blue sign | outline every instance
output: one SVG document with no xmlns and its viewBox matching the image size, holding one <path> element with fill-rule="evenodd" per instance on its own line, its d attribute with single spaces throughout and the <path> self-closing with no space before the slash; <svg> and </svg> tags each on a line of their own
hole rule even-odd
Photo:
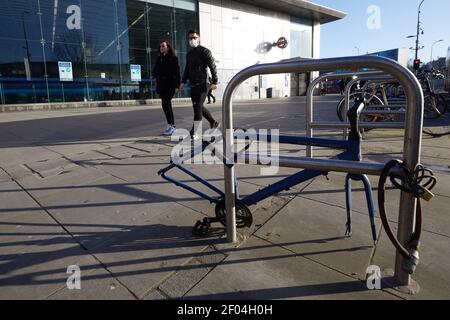
<svg viewBox="0 0 450 320">
<path fill-rule="evenodd" d="M 60 81 L 73 81 L 73 72 L 72 63 L 70 62 L 58 62 L 59 73 Z"/>
<path fill-rule="evenodd" d="M 131 77 L 131 81 L 135 82 L 139 82 L 142 80 L 141 69 L 141 65 L 130 65 Z"/>
</svg>

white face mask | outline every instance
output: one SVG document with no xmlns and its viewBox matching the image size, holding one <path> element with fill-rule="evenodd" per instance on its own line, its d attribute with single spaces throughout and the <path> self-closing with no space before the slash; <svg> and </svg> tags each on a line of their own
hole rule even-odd
<svg viewBox="0 0 450 320">
<path fill-rule="evenodd" d="M 198 47 L 199 45 L 199 40 L 196 40 L 193 39 L 189 40 L 189 45 L 194 48 Z"/>
</svg>

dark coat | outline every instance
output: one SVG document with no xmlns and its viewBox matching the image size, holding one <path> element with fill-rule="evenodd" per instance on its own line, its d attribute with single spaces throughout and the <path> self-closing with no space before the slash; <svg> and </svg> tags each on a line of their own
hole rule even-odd
<svg viewBox="0 0 450 320">
<path fill-rule="evenodd" d="M 185 83 L 189 80 L 192 86 L 204 85 L 208 82 L 207 69 L 209 67 L 211 74 L 211 83 L 216 85 L 218 81 L 217 72 L 215 61 L 210 50 L 202 46 L 197 47 L 192 49 L 187 55 L 187 59 L 186 66 L 182 80 L 183 83 Z"/>
<path fill-rule="evenodd" d="M 154 68 L 153 75 L 156 80 L 157 88 L 157 93 L 165 92 L 169 92 L 173 91 L 180 86 L 180 71 L 178 59 L 176 55 L 165 54 L 167 55 L 160 55 L 158 58 Z"/>
</svg>

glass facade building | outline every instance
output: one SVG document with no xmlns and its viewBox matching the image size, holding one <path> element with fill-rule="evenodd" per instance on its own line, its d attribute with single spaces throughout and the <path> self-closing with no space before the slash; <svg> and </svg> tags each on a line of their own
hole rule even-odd
<svg viewBox="0 0 450 320">
<path fill-rule="evenodd" d="M 199 27 L 198 16 L 198 1 L 194 0 L 0 0 L 0 90 L 1 104 L 123 100 L 150 99 L 155 97 L 155 88 L 152 78 L 152 67 L 157 56 L 160 40 L 167 40 L 173 42 L 180 60 L 180 67 L 184 67 L 187 48 L 186 33 L 190 29 Z M 67 72 L 68 81 L 61 81 L 61 72 Z M 133 70 L 141 74 L 134 74 Z"/>
<path fill-rule="evenodd" d="M 230 0 L 224 1 L 212 0 L 0 0 L 0 112 L 11 110 L 23 104 L 56 103 L 58 108 L 61 104 L 73 102 L 131 101 L 157 99 L 156 88 L 152 73 L 158 54 L 160 42 L 166 40 L 171 42 L 176 50 L 180 63 L 180 71 L 183 72 L 188 47 L 187 32 L 192 29 L 200 30 L 203 45 L 210 49 L 216 59 L 219 81 L 216 96 L 220 99 L 227 84 L 236 73 L 251 65 L 300 58 L 318 58 L 320 49 L 320 25 L 343 18 L 346 14 L 303 1 Z M 292 74 L 255 77 L 246 81 L 236 92 L 236 99 L 252 99 L 265 98 L 266 90 L 271 89 L 274 96 L 302 95 L 309 82 L 309 75 Z M 281 37 L 285 37 L 289 43 L 287 48 L 281 50 L 272 44 Z M 178 98 L 188 98 L 189 86 L 178 94 Z M 112 102 L 89 105 L 115 105 L 123 103 Z"/>
</svg>

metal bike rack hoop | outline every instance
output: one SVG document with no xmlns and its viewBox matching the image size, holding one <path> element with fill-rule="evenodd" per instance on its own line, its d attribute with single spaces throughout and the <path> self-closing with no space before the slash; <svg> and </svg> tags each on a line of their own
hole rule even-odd
<svg viewBox="0 0 450 320">
<path fill-rule="evenodd" d="M 234 183 L 235 177 L 235 168 L 234 157 L 230 156 L 234 147 L 233 112 L 232 96 L 236 88 L 247 79 L 254 76 L 261 75 L 284 73 L 299 73 L 317 71 L 323 71 L 340 69 L 357 70 L 368 68 L 382 71 L 399 80 L 404 89 L 408 103 L 407 107 L 404 144 L 404 162 L 412 173 L 420 161 L 420 157 L 422 138 L 424 96 L 419 82 L 413 73 L 393 60 L 374 56 L 358 56 L 350 57 L 287 62 L 255 65 L 245 69 L 234 76 L 229 83 L 224 92 L 223 105 L 224 153 L 228 163 L 224 167 L 227 233 L 227 238 L 229 242 L 235 243 L 237 239 L 236 228 L 236 211 L 235 202 L 236 192 Z M 398 239 L 404 246 L 408 242 L 413 232 L 416 212 L 416 200 L 413 194 L 401 193 L 398 228 Z M 410 275 L 404 272 L 402 268 L 403 258 L 399 253 L 396 257 L 395 278 L 400 284 L 410 285 L 411 279 Z M 304 167 L 299 157 L 296 163 L 308 170 L 307 162 Z M 357 168 L 358 163 L 348 164 L 353 170 L 353 166 Z M 361 174 L 367 173 L 361 170 Z"/>
</svg>

